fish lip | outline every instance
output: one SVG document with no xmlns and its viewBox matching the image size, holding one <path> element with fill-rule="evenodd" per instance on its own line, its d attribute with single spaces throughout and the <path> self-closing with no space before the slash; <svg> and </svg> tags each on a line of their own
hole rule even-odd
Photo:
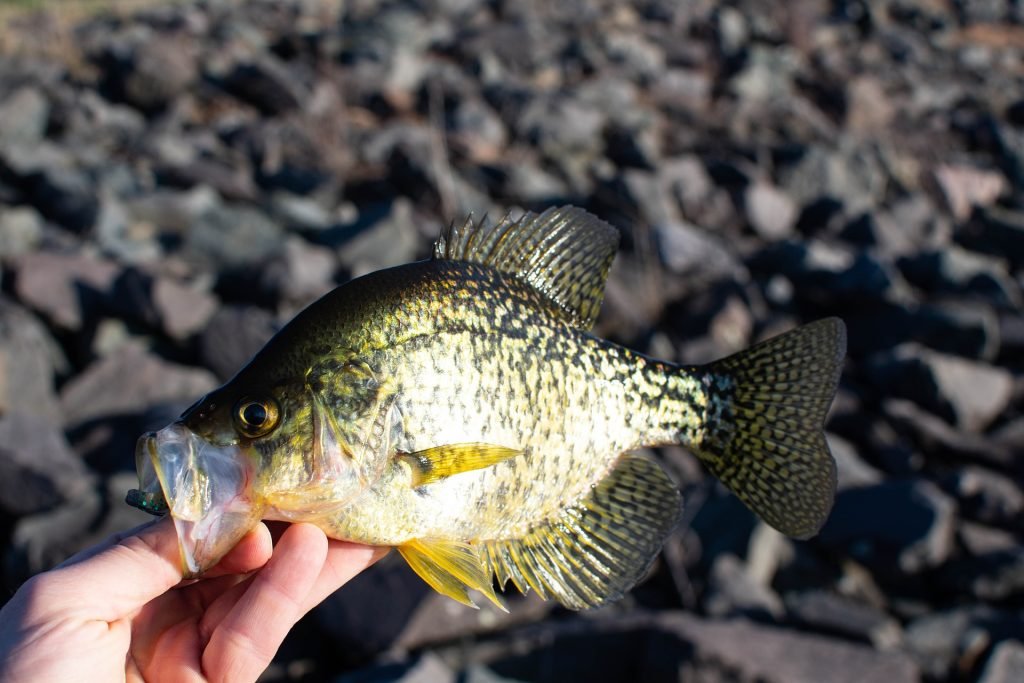
<svg viewBox="0 0 1024 683">
<path fill-rule="evenodd" d="M 173 521 L 178 540 L 183 575 L 188 578 L 198 575 L 218 562 L 259 519 L 261 509 L 253 503 L 251 494 L 252 464 L 245 452 L 238 445 L 218 446 L 203 439 L 179 421 L 157 432 L 144 434 L 136 445 L 136 466 L 139 479 L 139 495 L 153 499 L 161 497 Z"/>
</svg>

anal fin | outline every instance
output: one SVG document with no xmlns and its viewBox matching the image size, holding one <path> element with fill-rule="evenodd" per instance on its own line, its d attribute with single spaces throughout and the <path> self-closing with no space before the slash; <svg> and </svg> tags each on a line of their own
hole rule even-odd
<svg viewBox="0 0 1024 683">
<path fill-rule="evenodd" d="M 641 579 L 654 559 L 666 537 L 678 521 L 681 510 L 681 497 L 677 488 L 659 465 L 641 456 L 623 455 L 609 474 L 583 499 L 565 508 L 554 518 L 535 527 L 523 538 L 485 541 L 482 550 L 485 560 L 503 586 L 510 578 L 522 593 L 532 588 L 544 599 L 551 595 L 570 610 L 594 607 L 618 598 Z"/>
<path fill-rule="evenodd" d="M 412 470 L 412 486 L 416 487 L 435 482 L 458 473 L 485 468 L 521 454 L 521 450 L 483 443 L 465 443 L 438 446 L 416 452 L 399 454 L 397 458 L 409 464 Z"/>
<path fill-rule="evenodd" d="M 399 552 L 414 571 L 427 583 L 438 592 L 457 601 L 472 607 L 477 607 L 468 594 L 467 589 L 476 589 L 504 611 L 508 611 L 495 594 L 491 578 L 492 574 L 474 546 L 463 542 L 439 539 L 414 539 L 398 547 Z"/>
</svg>

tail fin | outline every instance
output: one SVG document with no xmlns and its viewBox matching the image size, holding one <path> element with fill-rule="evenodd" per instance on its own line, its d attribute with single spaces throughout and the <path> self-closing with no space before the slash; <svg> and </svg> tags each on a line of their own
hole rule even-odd
<svg viewBox="0 0 1024 683">
<path fill-rule="evenodd" d="M 797 538 L 807 538 L 819 532 L 832 506 L 836 485 L 836 469 L 823 432 L 825 417 L 836 391 L 846 347 L 846 329 L 840 318 L 830 318 L 811 323 L 704 367 L 707 396 L 707 426 L 696 453 L 700 460 L 755 513 L 781 532 Z"/>
</svg>

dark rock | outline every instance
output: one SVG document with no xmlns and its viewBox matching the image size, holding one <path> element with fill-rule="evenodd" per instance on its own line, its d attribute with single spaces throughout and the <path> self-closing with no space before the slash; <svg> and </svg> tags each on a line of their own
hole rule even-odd
<svg viewBox="0 0 1024 683">
<path fill-rule="evenodd" d="M 477 653 L 479 659 L 498 674 L 524 680 L 588 680 L 719 681 L 779 683 L 788 682 L 884 680 L 898 683 L 918 681 L 918 666 L 905 654 L 898 652 L 878 652 L 866 646 L 764 625 L 742 619 L 713 620 L 673 611 L 650 613 L 636 611 L 626 615 L 562 620 L 509 631 L 503 641 Z"/>
<path fill-rule="evenodd" d="M 135 345 L 129 344 L 113 357 L 102 358 L 63 386 L 60 397 L 66 425 L 73 426 L 104 418 L 143 413 L 146 408 L 157 404 L 198 398 L 216 386 L 216 379 L 205 370 L 172 364 Z"/>
<path fill-rule="evenodd" d="M 99 209 L 96 184 L 89 171 L 68 153 L 44 142 L 36 144 L 11 145 L 0 149 L 0 181 L 7 180 L 21 189 L 26 203 L 30 203 L 45 217 L 72 232 L 84 233 L 94 225 Z"/>
<path fill-rule="evenodd" d="M 965 430 L 976 432 L 981 431 L 1005 410 L 1012 396 L 1013 376 L 1004 369 L 929 350 L 913 344 L 907 344 L 868 358 L 866 372 L 874 386 L 889 396 L 907 398 Z"/>
<path fill-rule="evenodd" d="M 952 478 L 949 485 L 950 492 L 959 500 L 961 513 L 967 517 L 986 524 L 1014 529 L 1020 529 L 1024 520 L 1024 493 L 1020 489 L 1018 482 L 990 470 L 971 465 L 961 468 Z"/>
<path fill-rule="evenodd" d="M 337 592 L 315 608 L 313 615 L 320 627 L 330 634 L 333 642 L 345 652 L 345 658 L 351 663 L 364 663 L 389 648 L 407 627 L 417 608 L 432 591 L 395 553 L 376 564 L 372 570 L 359 574 L 346 586 L 346 590 Z M 368 611 L 372 611 L 382 601 L 388 601 L 389 608 L 370 621 L 365 618 Z M 457 605 L 461 609 L 466 610 L 465 606 Z"/>
<path fill-rule="evenodd" d="M 708 615 L 714 617 L 726 617 L 743 616 L 762 621 L 775 621 L 783 614 L 782 600 L 767 586 L 756 583 L 748 574 L 743 564 L 734 554 L 722 554 L 717 557 L 712 565 L 704 604 Z"/>
<path fill-rule="evenodd" d="M 43 251 L 24 255 L 16 263 L 17 277 L 15 283 L 15 291 L 22 302 L 40 312 L 59 327 L 70 330 L 79 330 L 85 321 L 94 317 L 98 308 L 117 277 L 119 269 L 114 263 L 83 254 L 68 254 Z"/>
<path fill-rule="evenodd" d="M 960 543 L 969 555 L 977 557 L 1008 551 L 1019 545 L 1019 541 L 1010 532 L 985 526 L 968 521 L 961 520 L 958 526 L 958 538 Z"/>
<path fill-rule="evenodd" d="M 200 355 L 204 366 L 213 371 L 220 380 L 224 381 L 230 378 L 252 358 L 280 328 L 273 316 L 265 310 L 252 306 L 225 306 L 217 311 L 207 325 L 200 338 Z"/>
<path fill-rule="evenodd" d="M 27 85 L 9 93 L 5 93 L 0 104 L 0 140 L 0 145 L 14 144 L 33 144 L 42 139 L 45 135 L 50 113 L 50 102 L 38 87 Z"/>
<path fill-rule="evenodd" d="M 884 612 L 870 606 L 830 592 L 818 590 L 789 594 L 785 597 L 786 614 L 802 626 L 870 643 L 880 650 L 891 650 L 901 644 L 902 632 L 898 622 Z"/>
<path fill-rule="evenodd" d="M 953 561 L 942 568 L 939 577 L 940 585 L 959 594 L 969 594 L 982 602 L 996 603 L 1017 598 L 1024 594 L 1024 546 L 1018 546 Z"/>
<path fill-rule="evenodd" d="M 53 567 L 84 547 L 83 541 L 94 540 L 89 533 L 102 518 L 104 505 L 100 492 L 94 487 L 85 487 L 78 495 L 56 508 L 19 519 L 13 529 L 4 562 L 7 575 L 14 582 L 23 581 L 32 575 Z"/>
<path fill-rule="evenodd" d="M 140 30 L 131 35 L 121 36 L 119 40 L 113 40 L 94 57 L 103 71 L 101 85 L 108 98 L 124 102 L 144 112 L 155 113 L 166 108 L 195 82 L 199 76 L 196 46 L 181 35 L 154 34 Z"/>
<path fill-rule="evenodd" d="M 797 218 L 797 208 L 788 196 L 770 183 L 756 182 L 748 186 L 744 195 L 744 205 L 748 222 L 759 236 L 766 240 L 777 240 L 791 236 Z"/>
<path fill-rule="evenodd" d="M 20 307 L 0 297 L 0 415 L 13 411 L 20 411 L 58 424 L 60 420 L 60 408 L 55 391 L 55 366 L 61 357 L 59 348 L 46 329 L 37 319 Z"/>
<path fill-rule="evenodd" d="M 1024 673 L 1024 645 L 1018 640 L 1009 640 L 998 643 L 993 650 L 977 683 L 1012 683 L 1019 680 Z"/>
<path fill-rule="evenodd" d="M 263 55 L 257 59 L 239 64 L 224 78 L 223 87 L 243 101 L 253 105 L 266 115 L 278 115 L 300 107 L 309 99 L 309 88 L 289 65 L 270 55 Z"/>
<path fill-rule="evenodd" d="M 954 246 L 937 251 L 919 253 L 899 260 L 900 270 L 909 281 L 932 292 L 940 293 L 969 294 L 1004 308 L 1018 308 L 1021 304 L 1021 290 L 1007 272 L 1005 266 L 1000 260 L 984 257 Z"/>
<path fill-rule="evenodd" d="M 958 241 L 971 249 L 1008 259 L 1015 268 L 1024 267 L 1024 212 L 993 207 L 988 209 L 976 211 L 970 222 L 957 234 Z"/>
<path fill-rule="evenodd" d="M 842 491 L 837 496 L 835 506 L 819 537 L 821 543 L 831 548 L 845 552 L 884 575 L 894 572 L 911 574 L 942 565 L 953 551 L 956 503 L 931 483 L 923 481 L 902 481 L 896 480 Z"/>
<path fill-rule="evenodd" d="M 609 125 L 605 133 L 605 155 L 619 167 L 633 167 L 645 169 L 656 169 L 661 155 L 661 135 L 657 120 L 650 116 L 639 114 L 624 120 L 621 119 Z"/>
<path fill-rule="evenodd" d="M 92 476 L 82 462 L 71 450 L 62 432 L 45 418 L 19 411 L 5 413 L 0 419 L 0 507 L 5 513 L 16 516 L 37 513 L 54 507 L 75 497 L 93 484 Z"/>
<path fill-rule="evenodd" d="M 966 432 L 956 429 L 940 418 L 922 409 L 912 402 L 898 399 L 892 399 L 883 402 L 883 410 L 892 423 L 911 435 L 914 440 L 924 452 L 960 459 L 966 459 L 988 464 L 1005 469 L 1011 469 L 1019 467 L 1016 461 L 1014 444 L 995 438 Z"/>
<path fill-rule="evenodd" d="M 412 661 L 399 664 L 384 664 L 346 674 L 334 679 L 334 683 L 456 683 L 463 680 L 463 676 L 458 675 L 438 656 L 428 652 Z"/>
<path fill-rule="evenodd" d="M 508 133 L 502 120 L 483 100 L 472 98 L 460 102 L 451 116 L 448 134 L 452 148 L 474 163 L 492 163 L 500 159 L 507 143 Z"/>
</svg>

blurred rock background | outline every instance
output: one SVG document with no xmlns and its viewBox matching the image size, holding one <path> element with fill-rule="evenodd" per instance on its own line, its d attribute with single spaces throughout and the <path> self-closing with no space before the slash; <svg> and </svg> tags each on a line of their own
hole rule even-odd
<svg viewBox="0 0 1024 683">
<path fill-rule="evenodd" d="M 509 597 L 511 614 L 467 609 L 432 593 L 394 557 L 361 576 L 299 624 L 265 681 L 892 681 L 1024 681 L 1024 314 L 1024 4 L 1013 0 L 793 0 L 787 3 L 695 0 L 348 0 L 207 1 L 198 3 L 42 3 L 0 3 L 0 531 L 6 596 L 28 576 L 144 516 L 122 504 L 133 483 L 133 443 L 141 431 L 161 426 L 235 370 L 301 307 L 353 276 L 427 256 L 432 238 L 451 220 L 573 202 L 603 217 L 624 233 L 597 333 L 657 357 L 688 363 L 708 361 L 809 319 L 839 314 L 850 327 L 849 361 L 828 428 L 841 479 L 835 510 L 820 537 L 795 543 L 764 527 L 679 448 L 658 451 L 684 491 L 687 515 L 645 582 L 622 601 L 594 613 L 574 614 L 532 598 Z"/>
</svg>

